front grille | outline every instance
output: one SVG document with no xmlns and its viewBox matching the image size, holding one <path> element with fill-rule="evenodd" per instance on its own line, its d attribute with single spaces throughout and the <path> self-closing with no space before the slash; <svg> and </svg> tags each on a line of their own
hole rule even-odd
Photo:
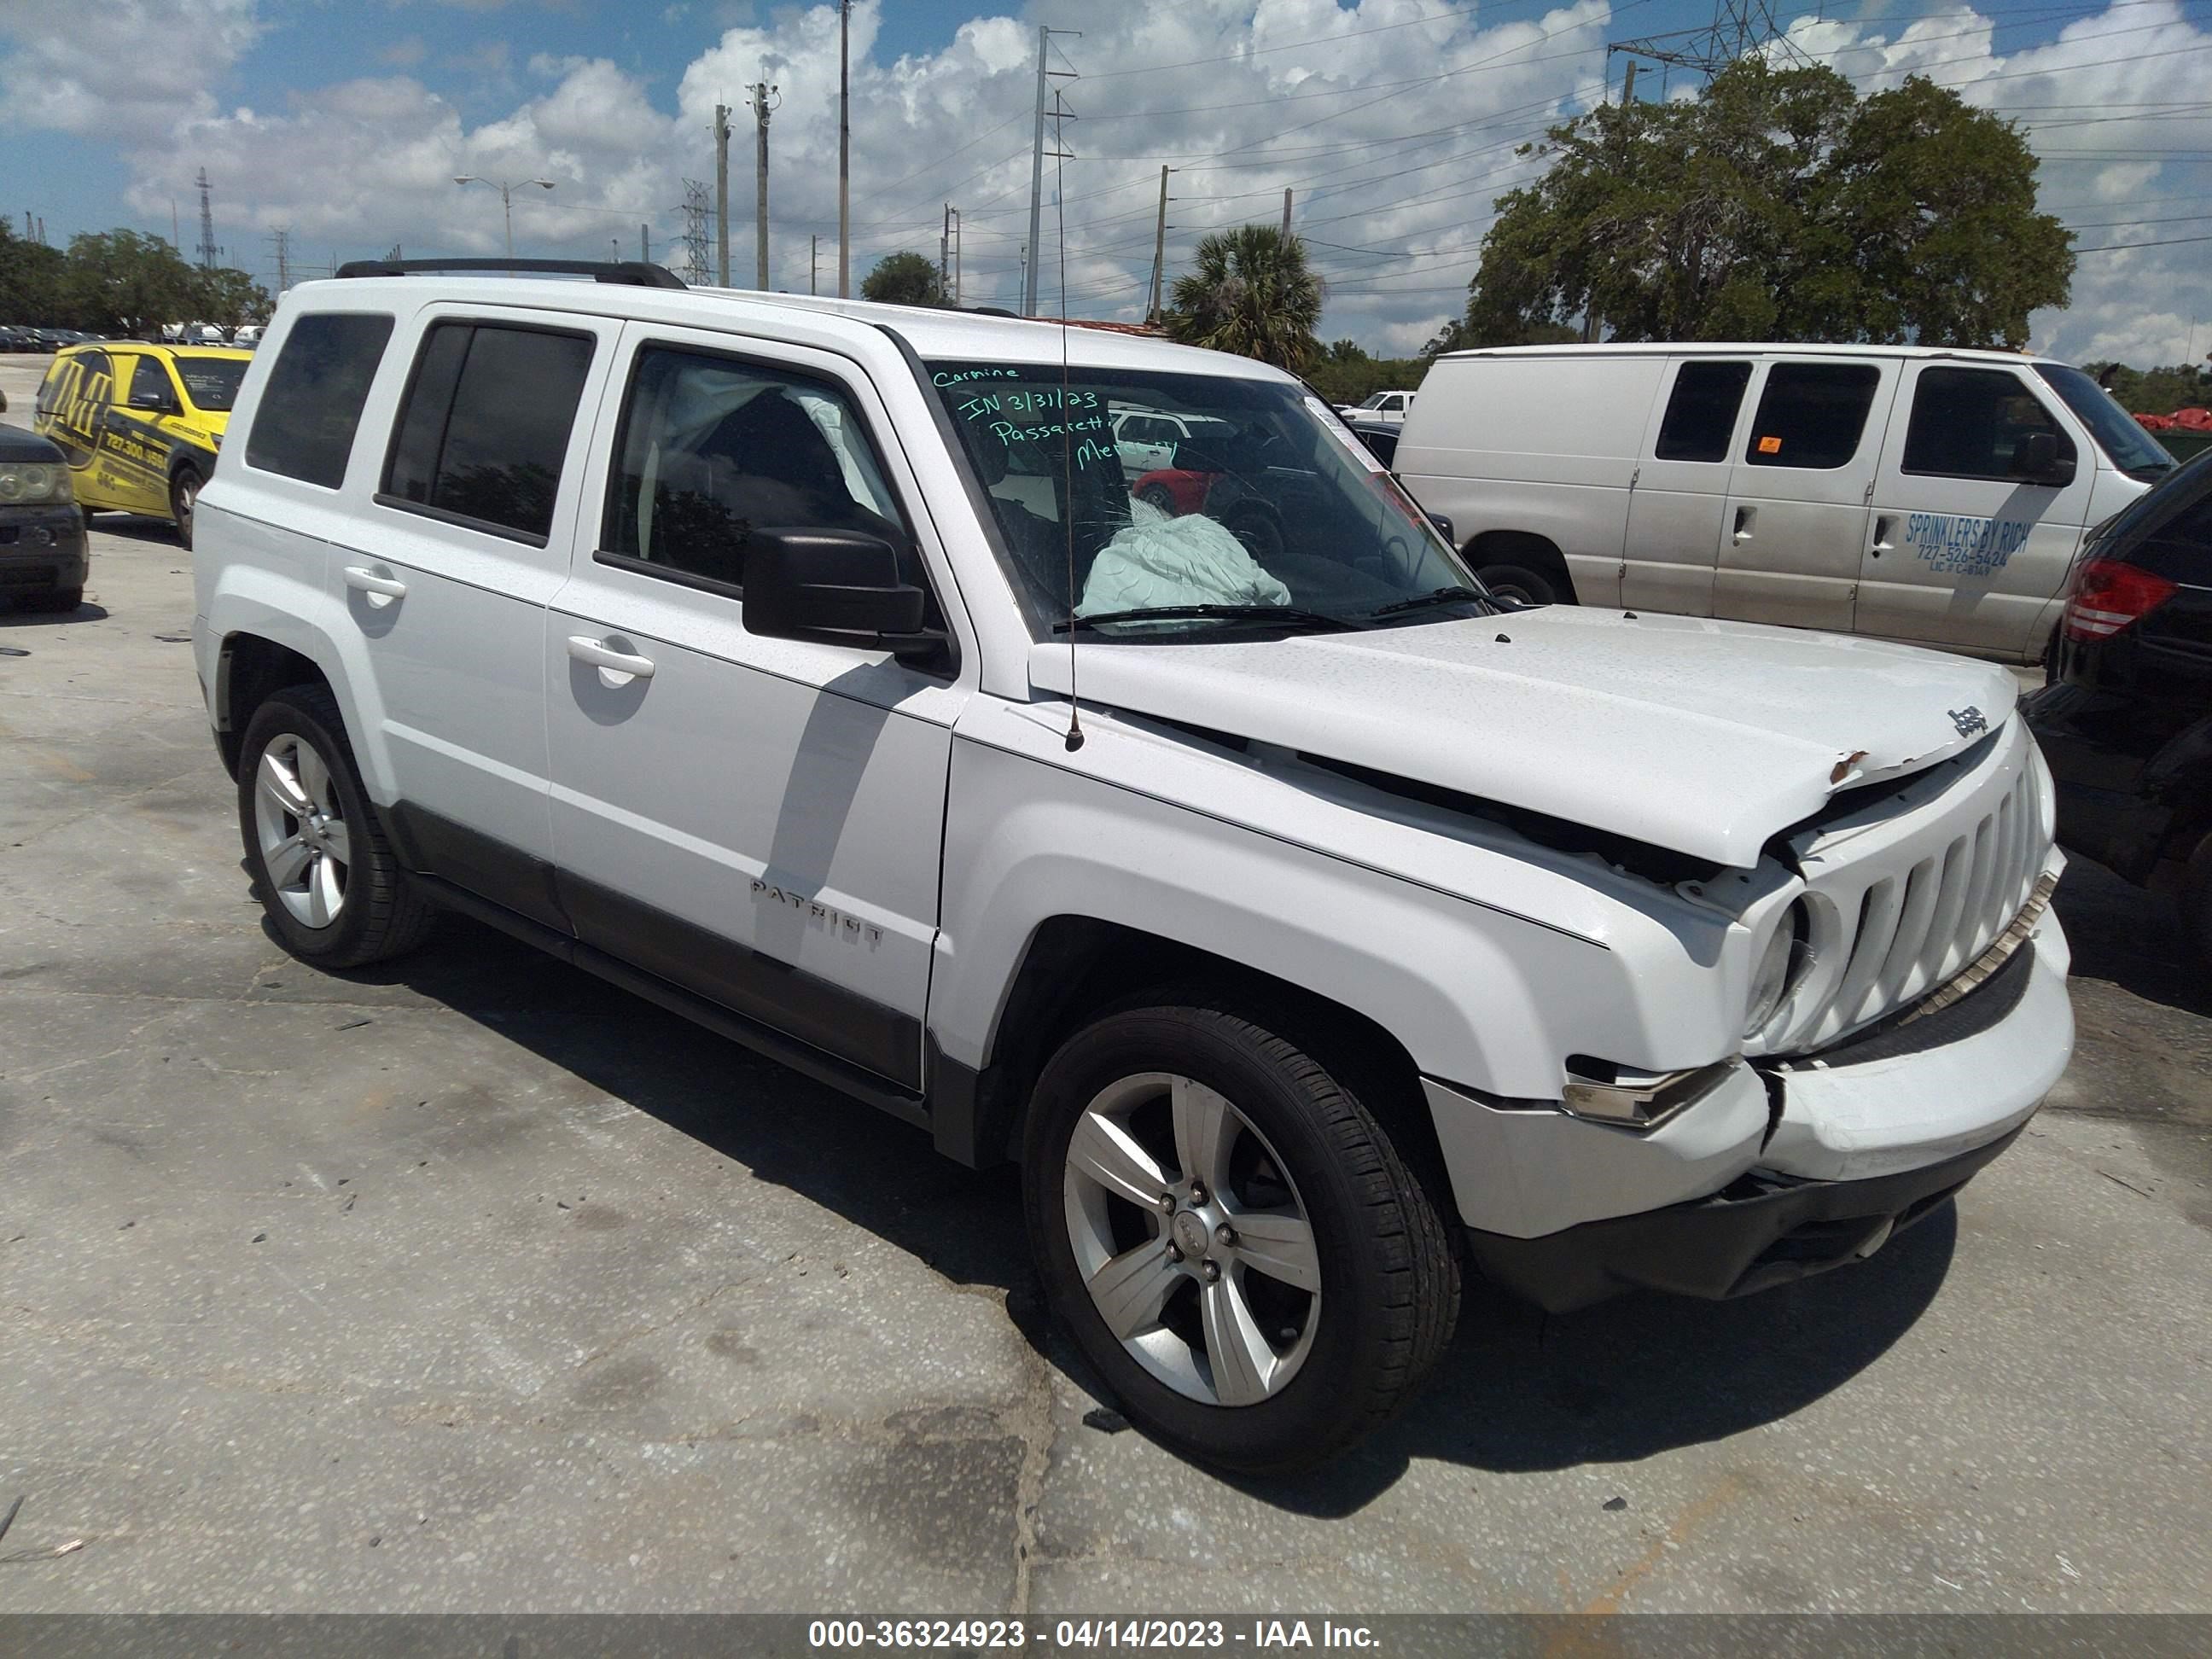
<svg viewBox="0 0 2212 1659">
<path fill-rule="evenodd" d="M 1957 775 L 1931 777 L 1893 819 L 1844 820 L 1812 830 L 1798 850 L 1808 879 L 1811 961 L 1796 988 L 1761 1033 L 1753 1052 L 1780 1055 L 1817 1051 L 1948 984 L 1982 958 L 2033 899 L 2049 856 L 2047 779 L 2022 724 L 2016 720 L 1985 750 L 1935 770 Z"/>
</svg>

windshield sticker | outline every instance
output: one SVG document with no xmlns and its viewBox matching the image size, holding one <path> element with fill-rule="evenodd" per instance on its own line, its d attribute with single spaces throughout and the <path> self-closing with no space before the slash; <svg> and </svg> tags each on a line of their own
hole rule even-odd
<svg viewBox="0 0 2212 1659">
<path fill-rule="evenodd" d="M 1389 471 L 1334 410 L 1317 398 L 1309 394 L 1303 398 L 1304 404 L 1356 459 L 1368 471 L 1379 474 Z"/>
<path fill-rule="evenodd" d="M 1906 544 L 1933 573 L 1966 576 L 1984 576 L 2003 568 L 2014 551 L 2027 540 L 2034 526 L 2034 520 L 2002 520 L 1977 517 L 1915 514 L 1906 519 Z"/>
</svg>

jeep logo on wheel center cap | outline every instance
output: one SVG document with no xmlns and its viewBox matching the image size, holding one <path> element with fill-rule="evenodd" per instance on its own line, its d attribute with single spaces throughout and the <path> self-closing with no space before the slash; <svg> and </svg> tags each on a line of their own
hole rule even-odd
<svg viewBox="0 0 2212 1659">
<path fill-rule="evenodd" d="M 1193 1211 L 1186 1209 L 1177 1213 L 1171 1225 L 1171 1233 L 1176 1243 L 1187 1257 L 1197 1258 L 1203 1255 L 1210 1241 L 1210 1231 L 1203 1218 Z"/>
</svg>

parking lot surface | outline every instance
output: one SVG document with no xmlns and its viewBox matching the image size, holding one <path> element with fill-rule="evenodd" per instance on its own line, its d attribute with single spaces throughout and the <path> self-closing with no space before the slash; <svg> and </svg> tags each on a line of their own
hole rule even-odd
<svg viewBox="0 0 2212 1659">
<path fill-rule="evenodd" d="M 2075 943 L 2079 1047 L 2071 1072 L 2016 1146 L 1947 1208 L 1857 1268 L 1729 1304 L 1638 1297 L 1551 1320 L 1474 1287 L 1441 1373 L 1409 1414 L 1341 1464 L 1290 1484 L 1224 1481 L 1118 1428 L 1073 1352 L 1041 1319 L 1011 1170 L 973 1174 L 933 1158 L 926 1138 L 487 929 L 450 918 L 428 950 L 382 970 L 337 977 L 294 963 L 263 931 L 191 668 L 190 564 L 165 526 L 103 517 L 86 607 L 67 619 L 0 612 L 0 1513 L 20 1495 L 0 1597 L 11 1609 L 1152 1611 L 2212 1611 L 2212 1000 L 2164 906 L 2077 860 L 2057 901 Z M 27 425 L 38 360 L 0 360 L 12 420 Z"/>
</svg>

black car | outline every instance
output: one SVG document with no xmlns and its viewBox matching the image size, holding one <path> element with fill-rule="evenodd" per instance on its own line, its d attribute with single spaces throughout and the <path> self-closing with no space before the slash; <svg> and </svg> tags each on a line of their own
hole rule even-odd
<svg viewBox="0 0 2212 1659">
<path fill-rule="evenodd" d="M 0 599 L 11 599 L 18 609 L 70 611 L 80 605 L 89 567 L 84 520 L 74 502 L 67 459 L 53 442 L 19 428 L 0 423 Z"/>
<path fill-rule="evenodd" d="M 2027 699 L 2024 709 L 2057 781 L 2058 840 L 2142 886 L 2179 890 L 2191 947 L 2212 962 L 2212 451 L 2172 472 L 2150 491 L 2090 533 L 2075 571 L 2057 635 L 2051 683 Z"/>
</svg>

